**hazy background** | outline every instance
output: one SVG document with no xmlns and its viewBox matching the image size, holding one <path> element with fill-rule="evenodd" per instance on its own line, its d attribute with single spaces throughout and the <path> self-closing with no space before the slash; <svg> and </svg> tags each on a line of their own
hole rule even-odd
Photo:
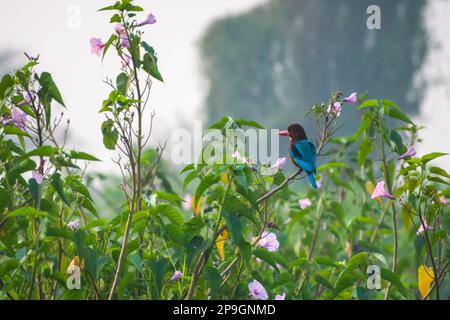
<svg viewBox="0 0 450 320">
<path fill-rule="evenodd" d="M 158 51 L 159 68 L 165 80 L 164 84 L 154 82 L 150 108 L 157 112 L 154 135 L 151 141 L 153 145 L 169 136 L 171 128 L 182 127 L 190 128 L 194 120 L 215 121 L 224 115 L 241 116 L 259 121 L 266 127 L 283 127 L 291 122 L 302 122 L 305 110 L 313 103 L 326 100 L 331 90 L 340 89 L 346 93 L 367 91 L 372 97 L 389 98 L 395 101 L 420 124 L 428 127 L 421 133 L 425 140 L 419 147 L 420 154 L 432 151 L 450 152 L 450 141 L 446 127 L 450 114 L 450 43 L 447 38 L 450 33 L 450 0 L 339 0 L 154 0 L 135 2 L 148 10 L 138 17 L 143 19 L 150 10 L 155 14 L 158 23 L 145 27 L 144 38 Z M 51 72 L 61 91 L 68 108 L 66 115 L 72 120 L 68 145 L 95 154 L 105 162 L 91 165 L 91 169 L 107 171 L 116 168 L 110 158 L 116 153 L 105 151 L 99 127 L 104 117 L 97 113 L 109 90 L 102 81 L 107 76 L 115 77 L 120 67 L 120 61 L 112 56 L 103 60 L 90 53 L 89 39 L 94 36 L 107 40 L 113 27 L 109 23 L 109 13 L 99 13 L 95 11 L 115 1 L 93 0 L 16 0 L 3 3 L 1 26 L 3 31 L 0 40 L 0 69 L 2 73 L 19 66 L 25 61 L 22 51 L 41 56 L 41 68 Z M 368 30 L 366 26 L 366 7 L 375 3 L 381 7 L 381 30 Z M 352 129 L 354 113 L 348 111 L 342 118 L 348 130 Z M 449 157 L 440 159 L 440 164 L 450 170 Z"/>
</svg>

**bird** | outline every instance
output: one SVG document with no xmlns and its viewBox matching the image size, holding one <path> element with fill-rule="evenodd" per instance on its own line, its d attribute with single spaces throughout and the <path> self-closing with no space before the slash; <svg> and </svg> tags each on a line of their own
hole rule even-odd
<svg viewBox="0 0 450 320">
<path fill-rule="evenodd" d="M 277 133 L 281 136 L 289 136 L 290 140 L 290 154 L 291 162 L 298 168 L 306 173 L 312 187 L 317 189 L 317 184 L 315 178 L 317 168 L 316 163 L 316 148 L 314 144 L 307 138 L 306 133 L 303 127 L 299 124 L 290 124 L 287 130 L 281 130 Z"/>
</svg>

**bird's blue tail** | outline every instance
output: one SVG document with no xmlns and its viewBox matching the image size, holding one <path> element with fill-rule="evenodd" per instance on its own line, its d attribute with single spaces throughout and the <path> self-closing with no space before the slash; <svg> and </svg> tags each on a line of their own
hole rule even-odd
<svg viewBox="0 0 450 320">
<path fill-rule="evenodd" d="M 309 173 L 308 176 L 308 178 L 310 182 L 312 187 L 316 189 L 317 189 L 317 186 L 314 173 Z"/>
</svg>

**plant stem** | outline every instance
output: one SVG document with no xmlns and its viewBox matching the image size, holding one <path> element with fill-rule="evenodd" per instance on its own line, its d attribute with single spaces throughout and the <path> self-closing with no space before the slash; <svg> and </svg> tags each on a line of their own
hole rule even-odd
<svg viewBox="0 0 450 320">
<path fill-rule="evenodd" d="M 394 248 L 393 257 L 392 272 L 395 273 L 397 265 L 398 253 L 398 238 L 397 217 L 395 205 L 393 201 L 391 201 L 392 215 L 393 227 L 394 245 L 393 243 Z M 391 180 L 385 154 L 384 143 L 384 133 L 382 127 L 380 123 L 381 147 L 381 156 L 383 164 L 388 192 L 392 195 L 392 189 Z M 386 290 L 384 299 L 387 300 L 389 295 L 392 284 L 390 281 L 387 290 Z"/>
</svg>

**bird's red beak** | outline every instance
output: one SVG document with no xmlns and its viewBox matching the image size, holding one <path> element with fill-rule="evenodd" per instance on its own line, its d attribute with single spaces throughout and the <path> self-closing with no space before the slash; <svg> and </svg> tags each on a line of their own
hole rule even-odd
<svg viewBox="0 0 450 320">
<path fill-rule="evenodd" d="M 289 136 L 289 132 L 286 130 L 280 130 L 279 132 L 278 130 L 278 135 L 283 136 Z"/>
</svg>

